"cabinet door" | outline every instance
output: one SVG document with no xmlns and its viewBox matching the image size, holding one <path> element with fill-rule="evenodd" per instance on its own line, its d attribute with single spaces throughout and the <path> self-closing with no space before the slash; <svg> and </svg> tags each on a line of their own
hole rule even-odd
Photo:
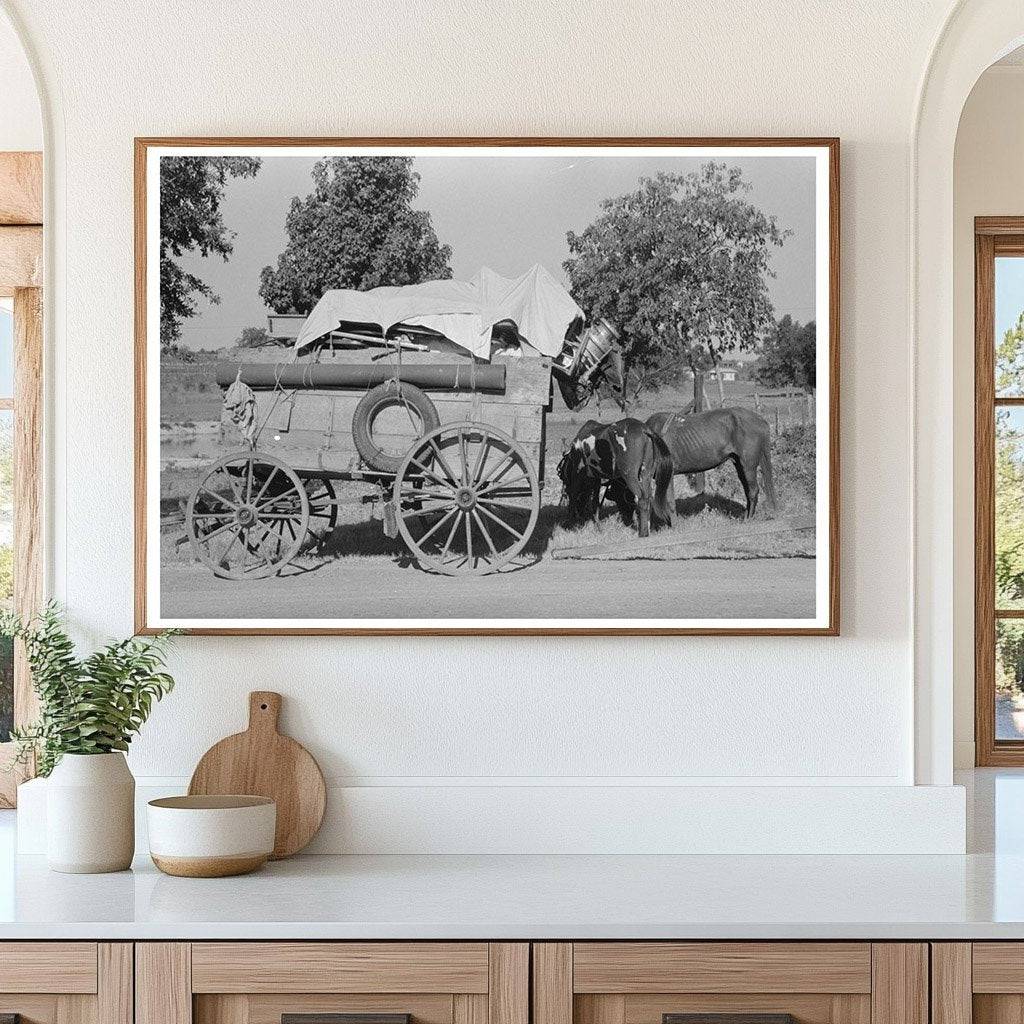
<svg viewBox="0 0 1024 1024">
<path fill-rule="evenodd" d="M 529 992 L 529 946 L 524 943 L 329 943 L 307 942 L 263 943 L 216 942 L 212 943 L 139 943 L 136 950 L 136 1024 L 528 1024 Z"/>
<path fill-rule="evenodd" d="M 932 1024 L 1007 1024 L 1024 1020 L 1024 942 L 977 942 L 973 943 L 932 943 Z"/>
<path fill-rule="evenodd" d="M 132 1024 L 132 945 L 127 943 L 54 942 L 0 942 L 0 1018 L 12 1024 L 16 1021 L 22 1024 Z"/>
<path fill-rule="evenodd" d="M 533 1024 L 928 1024 L 928 952 L 925 944 L 819 943 L 609 942 L 605 943 L 541 943 L 534 946 Z"/>
</svg>

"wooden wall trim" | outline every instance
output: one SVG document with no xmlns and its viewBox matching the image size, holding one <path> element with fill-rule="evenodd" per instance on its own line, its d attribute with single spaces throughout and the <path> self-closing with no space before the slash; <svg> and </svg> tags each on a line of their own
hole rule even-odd
<svg viewBox="0 0 1024 1024">
<path fill-rule="evenodd" d="M 932 943 L 931 948 L 931 983 L 930 987 L 931 1009 L 931 1024 L 971 1024 L 973 1015 L 972 1000 L 972 947 L 970 943 Z"/>
<path fill-rule="evenodd" d="M 991 764 L 995 749 L 995 644 L 987 642 L 994 625 L 994 416 L 993 393 L 994 365 L 994 256 L 992 235 L 978 234 L 975 241 L 975 615 L 975 728 L 976 764 L 980 766 Z"/>
<path fill-rule="evenodd" d="M 530 984 L 529 968 L 530 964 L 529 943 L 502 943 L 489 943 L 488 958 L 488 988 L 489 1024 L 530 1024 L 529 988 Z"/>
<path fill-rule="evenodd" d="M 923 943 L 874 943 L 872 947 L 872 991 L 871 1024 L 929 1024 L 929 961 L 927 945 Z"/>
<path fill-rule="evenodd" d="M 192 1024 L 192 1011 L 191 945 L 187 943 L 167 943 L 143 942 L 135 944 L 135 1024 Z"/>
<path fill-rule="evenodd" d="M 533 948 L 533 1024 L 573 1024 L 573 945 L 569 943 L 534 943 Z"/>
</svg>

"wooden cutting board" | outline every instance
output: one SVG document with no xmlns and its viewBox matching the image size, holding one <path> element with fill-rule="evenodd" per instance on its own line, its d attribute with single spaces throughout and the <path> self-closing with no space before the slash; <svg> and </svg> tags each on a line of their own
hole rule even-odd
<svg viewBox="0 0 1024 1024">
<path fill-rule="evenodd" d="M 249 723 L 246 731 L 229 736 L 215 744 L 200 760 L 193 774 L 188 791 L 190 795 L 233 794 L 255 795 L 273 798 L 277 805 L 277 820 L 273 860 L 288 857 L 300 851 L 313 839 L 320 827 L 325 812 L 326 792 L 324 780 L 317 762 L 297 741 L 278 732 L 278 722 L 283 699 L 277 692 L 260 691 L 249 694 Z"/>
</svg>

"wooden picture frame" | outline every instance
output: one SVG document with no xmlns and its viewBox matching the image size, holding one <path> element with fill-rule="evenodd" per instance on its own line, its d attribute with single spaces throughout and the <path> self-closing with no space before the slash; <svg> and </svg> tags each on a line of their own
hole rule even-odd
<svg viewBox="0 0 1024 1024">
<path fill-rule="evenodd" d="M 840 596 L 840 448 L 839 444 L 840 218 L 839 140 L 835 138 L 363 138 L 169 138 L 147 137 L 135 139 L 135 524 L 135 620 L 138 633 L 152 633 L 171 625 L 204 635 L 483 636 L 512 635 L 560 636 L 615 635 L 836 636 L 839 632 Z M 817 467 L 827 463 L 826 479 L 817 478 L 815 511 L 827 498 L 827 512 L 816 512 L 814 617 L 773 620 L 718 620 L 630 619 L 589 620 L 578 626 L 571 620 L 473 620 L 437 618 L 429 620 L 381 619 L 309 620 L 224 620 L 168 616 L 161 613 L 156 535 L 149 464 L 155 445 L 152 385 L 159 377 L 153 304 L 154 280 L 159 284 L 159 273 L 153 267 L 154 226 L 160 223 L 152 181 L 161 154 L 222 152 L 237 156 L 251 150 L 282 155 L 313 151 L 352 154 L 381 151 L 465 150 L 524 151 L 544 155 L 560 150 L 624 153 L 646 150 L 723 159 L 752 152 L 760 158 L 784 151 L 819 159 L 814 223 L 825 243 L 816 248 L 817 313 L 818 332 L 828 340 L 818 355 L 818 375 L 829 379 L 815 407 Z"/>
</svg>

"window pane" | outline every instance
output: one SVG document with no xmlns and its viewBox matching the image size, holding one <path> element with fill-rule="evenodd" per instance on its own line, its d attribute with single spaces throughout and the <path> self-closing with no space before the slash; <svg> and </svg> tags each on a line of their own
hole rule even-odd
<svg viewBox="0 0 1024 1024">
<path fill-rule="evenodd" d="M 996 620 L 996 657 L 995 661 L 996 705 L 995 712 L 997 740 L 1024 740 L 1024 624 L 1017 620 Z"/>
<path fill-rule="evenodd" d="M 998 257 L 995 261 L 995 390 L 998 397 L 1024 397 L 1024 257 Z"/>
<path fill-rule="evenodd" d="M 13 414 L 10 410 L 0 410 L 0 607 L 9 608 L 13 600 Z M 0 637 L 0 742 L 7 741 L 13 722 L 13 646 L 10 640 Z"/>
<path fill-rule="evenodd" d="M 1024 407 L 997 408 L 995 428 L 995 599 L 997 609 L 1011 609 L 1024 608 Z"/>
</svg>

